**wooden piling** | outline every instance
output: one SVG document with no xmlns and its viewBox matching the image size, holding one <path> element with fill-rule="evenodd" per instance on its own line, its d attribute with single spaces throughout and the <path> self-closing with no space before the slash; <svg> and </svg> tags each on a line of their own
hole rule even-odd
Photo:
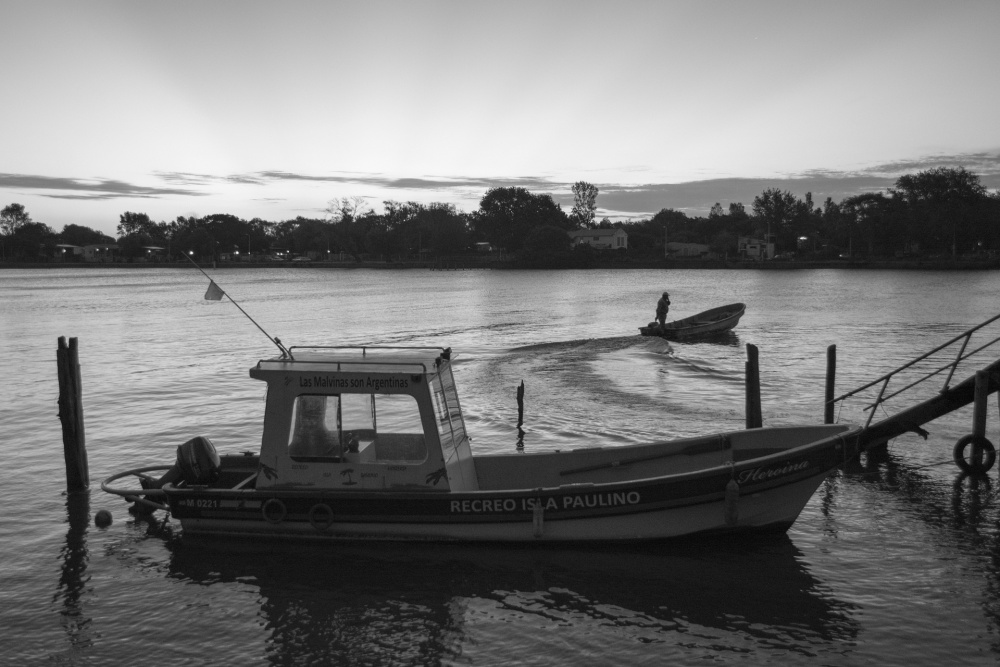
<svg viewBox="0 0 1000 667">
<path fill-rule="evenodd" d="M 987 412 L 987 407 L 989 392 L 989 376 L 987 372 L 981 370 L 976 372 L 975 377 L 974 402 L 973 427 L 973 435 L 983 437 L 986 435 Z"/>
<path fill-rule="evenodd" d="M 62 425 L 67 481 L 67 491 L 71 493 L 87 490 L 89 486 L 89 469 L 85 445 L 85 436 L 82 400 L 82 386 L 79 363 L 77 338 L 70 338 L 68 346 L 65 337 L 58 337 L 57 359 L 59 390 L 59 415 Z"/>
<path fill-rule="evenodd" d="M 746 346 L 747 351 L 746 374 L 746 429 L 762 427 L 762 418 L 759 371 L 758 348 L 749 342 Z"/>
<path fill-rule="evenodd" d="M 522 451 L 524 446 L 523 441 L 525 435 L 522 427 L 523 423 L 524 395 L 524 382 L 522 380 L 517 390 L 516 395 L 518 410 L 518 416 L 517 429 L 518 435 L 516 448 L 520 451 Z"/>
<path fill-rule="evenodd" d="M 972 434 L 978 437 L 971 442 L 970 458 L 974 465 L 982 466 L 983 458 L 983 451 L 978 438 L 985 438 L 986 434 L 987 411 L 989 392 L 989 373 L 979 370 L 975 375 L 973 425 Z"/>
<path fill-rule="evenodd" d="M 824 422 L 826 424 L 834 424 L 834 397 L 836 369 L 836 345 L 830 345 L 827 349 L 827 365 L 826 372 Z"/>
</svg>

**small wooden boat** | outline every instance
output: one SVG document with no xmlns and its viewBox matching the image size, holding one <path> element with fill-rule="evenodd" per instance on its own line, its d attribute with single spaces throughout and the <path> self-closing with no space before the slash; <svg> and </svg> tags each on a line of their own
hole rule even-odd
<svg viewBox="0 0 1000 667">
<path fill-rule="evenodd" d="M 858 451 L 860 429 L 846 424 L 763 428 L 624 446 L 596 441 L 592 447 L 563 451 L 499 454 L 472 454 L 453 375 L 450 348 L 291 348 L 279 357 L 260 361 L 250 369 L 250 376 L 268 383 L 260 451 L 219 456 L 209 438 L 195 437 L 179 447 L 175 464 L 137 468 L 108 477 L 101 488 L 151 510 L 166 510 L 181 523 L 184 534 L 278 538 L 495 542 L 611 542 L 660 539 L 715 532 L 787 530 L 828 473 Z"/>
<path fill-rule="evenodd" d="M 724 306 L 717 307 L 689 317 L 665 323 L 662 328 L 655 321 L 646 326 L 638 328 L 642 336 L 658 336 L 672 340 L 711 336 L 723 333 L 730 330 L 736 326 L 745 311 L 745 303 L 735 303 Z"/>
</svg>

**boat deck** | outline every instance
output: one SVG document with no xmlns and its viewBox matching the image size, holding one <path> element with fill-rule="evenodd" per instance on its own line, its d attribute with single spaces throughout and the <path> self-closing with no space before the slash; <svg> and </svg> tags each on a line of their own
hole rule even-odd
<svg viewBox="0 0 1000 667">
<path fill-rule="evenodd" d="M 554 488 L 577 484 L 602 484 L 688 473 L 785 452 L 795 443 L 808 442 L 835 435 L 849 427 L 842 425 L 830 425 L 739 431 L 726 434 L 684 439 L 668 442 L 601 448 L 584 448 L 565 451 L 547 451 L 519 454 L 487 454 L 474 456 L 479 491 L 546 488 Z M 219 489 L 238 490 L 255 489 L 259 466 L 259 456 L 249 453 L 221 456 L 222 474 L 210 487 Z"/>
</svg>

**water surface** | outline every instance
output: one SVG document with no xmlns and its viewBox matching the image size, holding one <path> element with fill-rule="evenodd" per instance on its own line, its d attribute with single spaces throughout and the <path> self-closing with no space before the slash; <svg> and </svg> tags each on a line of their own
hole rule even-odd
<svg viewBox="0 0 1000 667">
<path fill-rule="evenodd" d="M 254 664 L 659 665 L 710 661 L 737 664 L 994 664 L 1000 656 L 1000 551 L 995 481 L 962 479 L 950 460 L 952 443 L 971 430 L 971 407 L 931 423 L 927 442 L 911 434 L 891 442 L 887 459 L 831 474 L 786 536 L 748 541 L 713 540 L 624 549 L 551 549 L 382 544 L 317 547 L 186 540 L 175 521 L 159 526 L 131 518 L 122 502 L 99 491 L 99 480 L 124 468 L 171 462 L 178 443 L 205 434 L 224 452 L 257 449 L 265 386 L 248 378 L 248 367 L 277 350 L 230 302 L 204 302 L 205 277 L 186 269 L 0 271 L 0 429 L 7 481 L 0 489 L 5 515 L 0 525 L 0 662 L 15 664 Z M 517 385 L 525 381 L 525 445 L 529 450 L 617 444 L 743 428 L 746 343 L 759 347 L 764 425 L 821 422 L 827 346 L 837 345 L 838 389 L 867 382 L 999 312 L 1000 275 L 992 272 L 740 271 L 355 271 L 314 269 L 221 269 L 211 274 L 267 332 L 289 345 L 430 344 L 454 347 L 461 402 L 476 451 L 515 451 Z M 66 499 L 55 360 L 58 336 L 79 337 L 92 487 L 89 499 Z M 708 343 L 673 343 L 637 336 L 664 288 L 672 295 L 671 319 L 739 300 L 748 311 L 733 334 Z M 847 401 L 837 419 L 863 421 L 870 396 Z M 91 519 L 98 508 L 112 511 L 115 523 L 99 530 Z M 917 386 L 915 400 L 940 390 L 941 379 Z M 996 411 L 991 407 L 987 435 L 998 442 Z M 966 365 L 962 378 L 995 358 Z"/>
</svg>

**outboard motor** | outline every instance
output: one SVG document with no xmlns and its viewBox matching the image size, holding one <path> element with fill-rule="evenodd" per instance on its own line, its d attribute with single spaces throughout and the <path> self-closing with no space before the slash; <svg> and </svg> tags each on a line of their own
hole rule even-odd
<svg viewBox="0 0 1000 667">
<path fill-rule="evenodd" d="M 160 488 L 167 483 L 175 483 L 182 480 L 189 485 L 207 485 L 217 480 L 221 473 L 221 460 L 213 444 L 207 437 L 197 436 L 177 447 L 177 462 L 157 481 L 142 485 L 146 488 Z"/>
<path fill-rule="evenodd" d="M 188 485 L 205 485 L 218 480 L 221 472 L 221 463 L 220 458 L 213 444 L 209 439 L 202 436 L 198 436 L 177 447 L 177 465 L 180 469 L 184 480 Z"/>
</svg>

